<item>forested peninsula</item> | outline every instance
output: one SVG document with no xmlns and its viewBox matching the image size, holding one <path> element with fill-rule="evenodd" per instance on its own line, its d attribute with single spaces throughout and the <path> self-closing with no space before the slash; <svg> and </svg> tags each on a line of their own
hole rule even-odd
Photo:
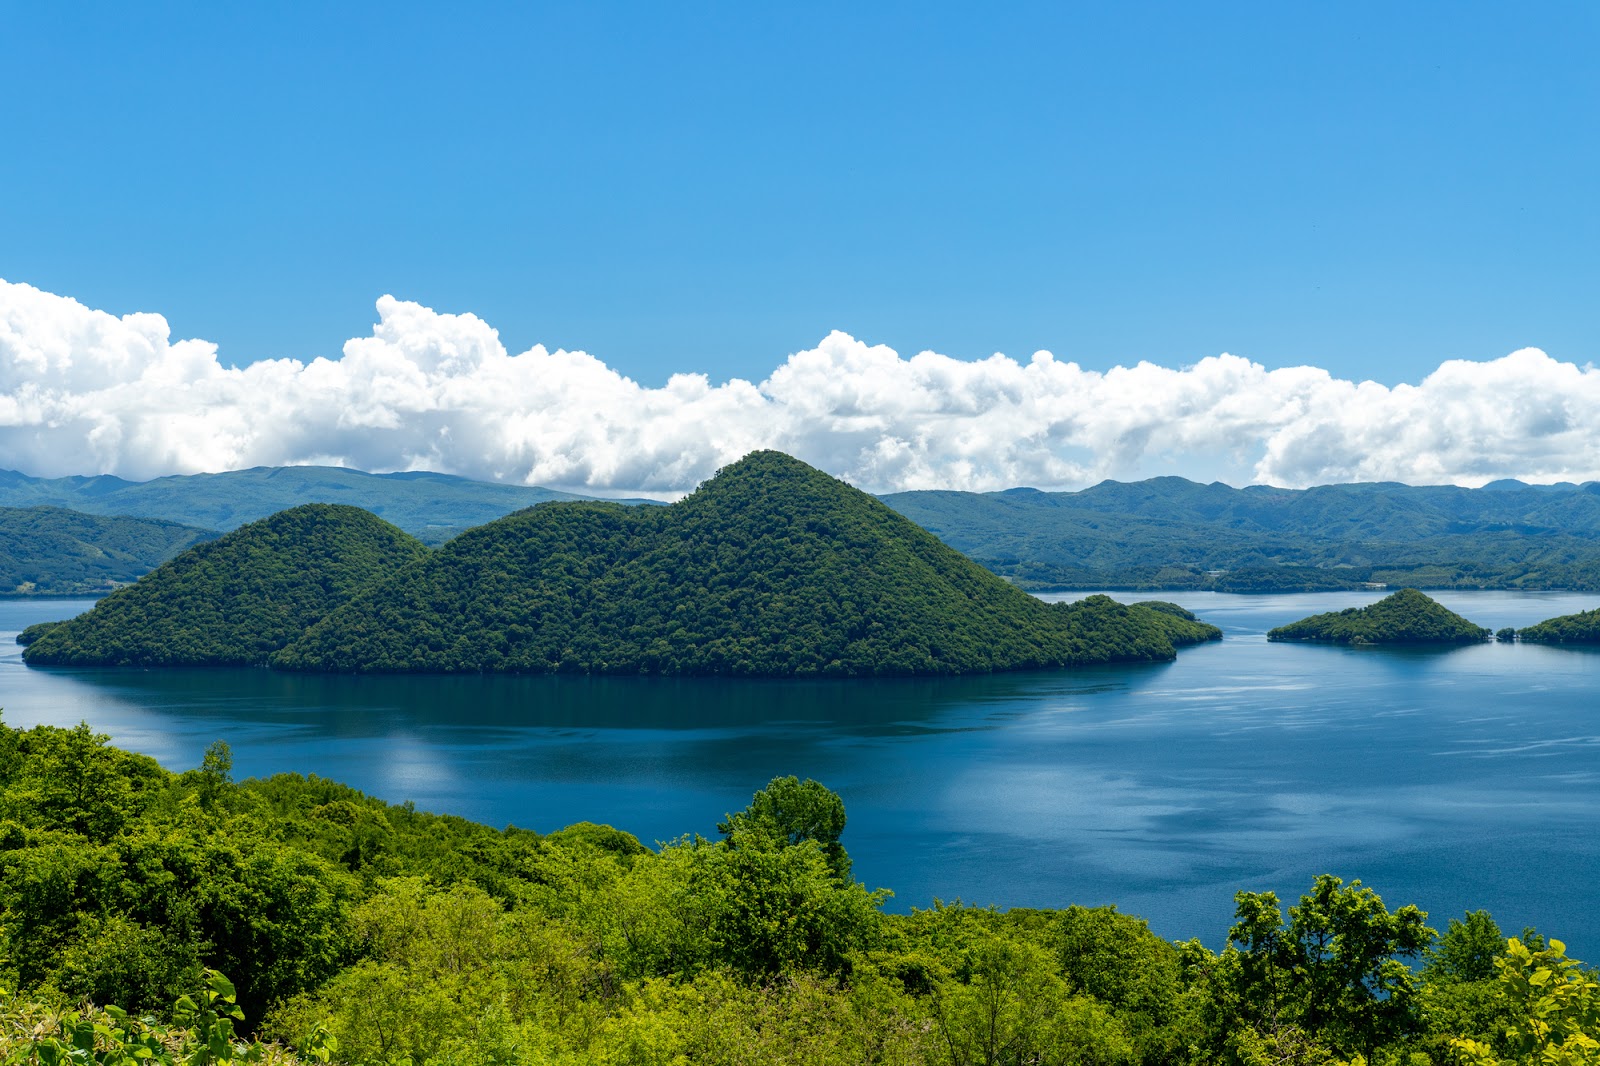
<svg viewBox="0 0 1600 1066">
<path fill-rule="evenodd" d="M 187 666 L 258 665 L 366 583 L 427 554 L 423 544 L 363 509 L 342 505 L 308 504 L 285 511 L 190 549 L 131 585 L 103 598 L 90 611 L 65 622 L 30 627 L 22 636 L 25 662 L 35 665 Z"/>
<path fill-rule="evenodd" d="M 303 543 L 282 515 L 242 528 L 199 553 L 180 558 L 81 617 L 38 636 L 23 653 L 29 664 L 268 664 L 281 669 L 350 672 L 560 672 L 758 676 L 860 676 L 964 673 L 1173 658 L 1175 647 L 1220 638 L 1220 631 L 1172 605 L 1125 606 L 1101 595 L 1070 604 L 1045 604 L 972 562 L 872 497 L 780 452 L 757 452 L 724 469 L 686 498 L 666 508 L 580 502 L 544 503 L 470 531 L 431 553 L 369 514 L 357 524 L 352 508 L 338 512 L 350 530 L 384 530 L 382 551 L 329 539 Z M 344 559 L 338 582 L 317 574 Z M 265 541 L 272 550 L 251 554 L 241 548 Z M 202 572 L 195 560 L 217 560 Z"/>
<path fill-rule="evenodd" d="M 1239 891 L 1232 928 L 1200 931 L 1223 949 L 1159 938 L 1144 922 L 1110 907 L 1007 911 L 953 903 L 886 914 L 886 892 L 856 882 L 843 840 L 847 816 L 841 799 L 817 782 L 777 778 L 718 825 L 653 848 L 614 828 L 584 823 L 546 834 L 485 826 L 385 803 L 329 780 L 290 774 L 235 783 L 228 746 L 214 743 L 197 769 L 175 774 L 80 727 L 0 728 L 0 896 L 5 996 L 0 997 L 0 1057 L 11 1063 L 321 1063 L 489 1066 L 647 1066 L 1080 1064 L 1084 1066 L 1263 1066 L 1268 1063 L 1445 1066 L 1584 1062 L 1600 1031 L 1600 981 L 1533 929 L 1510 941 L 1482 910 L 1435 925 L 1414 905 L 1390 910 L 1370 887 L 1322 876 L 1286 911 L 1272 892 Z"/>
<path fill-rule="evenodd" d="M 1402 589 L 1369 606 L 1315 615 L 1268 631 L 1268 641 L 1298 641 L 1362 645 L 1395 644 L 1455 644 L 1478 643 L 1489 639 L 1492 632 L 1449 610 L 1418 590 Z"/>
<path fill-rule="evenodd" d="M 1570 615 L 1555 617 L 1515 632 L 1516 639 L 1529 643 L 1574 644 L 1600 644 L 1600 608 Z"/>
</svg>

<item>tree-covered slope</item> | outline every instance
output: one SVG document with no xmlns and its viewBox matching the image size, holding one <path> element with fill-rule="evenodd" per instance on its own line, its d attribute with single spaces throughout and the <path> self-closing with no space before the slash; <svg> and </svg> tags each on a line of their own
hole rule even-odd
<svg viewBox="0 0 1600 1066">
<path fill-rule="evenodd" d="M 1600 608 L 1570 615 L 1555 617 L 1517 631 L 1516 637 L 1524 642 L 1541 643 L 1563 643 L 1600 644 Z"/>
<path fill-rule="evenodd" d="M 358 586 L 427 555 L 420 542 L 368 512 L 349 506 L 311 504 L 287 510 L 191 549 L 131 585 L 106 597 L 87 613 L 36 635 L 24 652 L 25 661 L 35 665 L 256 665 L 350 596 Z"/>
<path fill-rule="evenodd" d="M 1316 615 L 1271 630 L 1267 638 L 1272 641 L 1303 641 L 1345 644 L 1408 644 L 1431 643 L 1459 644 L 1480 642 L 1490 637 L 1490 630 L 1476 625 L 1414 589 L 1403 589 L 1369 606 Z"/>
<path fill-rule="evenodd" d="M 96 594 L 130 582 L 193 545 L 216 536 L 212 531 L 160 520 L 87 514 L 58 507 L 39 506 L 23 508 L 0 507 L 0 593 L 66 595 Z"/>
<path fill-rule="evenodd" d="M 362 507 L 429 543 L 439 543 L 462 531 L 543 501 L 584 498 L 536 486 L 480 482 L 461 477 L 424 471 L 375 474 L 340 467 L 261 467 L 227 472 L 168 476 L 140 483 L 111 476 L 37 478 L 11 471 L 0 471 L 0 506 L 26 507 L 46 504 L 96 514 L 154 517 L 225 532 L 304 503 L 334 503 Z"/>
<path fill-rule="evenodd" d="M 545 504 L 459 536 L 419 566 L 365 589 L 272 659 L 287 669 L 347 671 L 552 671 L 789 676 L 949 673 L 1172 657 L 1171 616 L 1097 597 L 1072 605 L 1043 603 L 1009 585 L 871 497 L 779 452 L 757 452 L 726 468 L 687 498 L 666 508 L 632 508 L 600 503 Z"/>
</svg>

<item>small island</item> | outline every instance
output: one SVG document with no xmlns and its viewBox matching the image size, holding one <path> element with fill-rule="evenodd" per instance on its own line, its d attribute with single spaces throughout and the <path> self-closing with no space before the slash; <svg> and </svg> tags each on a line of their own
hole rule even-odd
<svg viewBox="0 0 1600 1066">
<path fill-rule="evenodd" d="M 1521 642 L 1555 644 L 1600 644 L 1600 608 L 1569 615 L 1555 617 L 1517 631 L 1517 637 Z"/>
<path fill-rule="evenodd" d="M 1469 644 L 1490 639 L 1491 631 L 1475 624 L 1446 608 L 1416 589 L 1403 589 L 1369 606 L 1315 615 L 1272 630 L 1268 634 L 1268 641 L 1280 642 L 1296 641 L 1356 645 Z"/>
</svg>

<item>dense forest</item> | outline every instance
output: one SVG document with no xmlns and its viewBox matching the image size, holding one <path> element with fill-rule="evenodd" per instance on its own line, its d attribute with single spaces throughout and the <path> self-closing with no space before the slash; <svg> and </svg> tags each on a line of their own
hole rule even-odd
<svg viewBox="0 0 1600 1066">
<path fill-rule="evenodd" d="M 37 665 L 189 666 L 258 665 L 368 581 L 424 556 L 427 551 L 418 541 L 367 512 L 343 505 L 307 504 L 267 518 L 186 551 L 132 585 L 114 592 L 79 617 L 54 625 L 30 627 L 22 636 L 25 661 Z"/>
<path fill-rule="evenodd" d="M 56 507 L 39 506 L 24 508 L 0 507 L 0 595 L 97 595 L 133 581 L 186 549 L 217 535 L 209 531 L 162 520 L 89 515 Z"/>
<path fill-rule="evenodd" d="M 755 453 L 725 468 L 688 497 L 668 507 L 646 508 L 597 503 L 543 504 L 463 534 L 419 563 L 364 589 L 271 659 L 281 669 L 339 671 L 466 671 L 841 676 L 957 673 L 1172 658 L 1174 645 L 1218 638 L 1221 632 L 1188 616 L 1122 605 L 1100 595 L 1071 604 L 1045 604 L 984 570 L 872 497 L 777 451 Z"/>
<path fill-rule="evenodd" d="M 1544 486 L 1505 482 L 1479 489 L 1385 483 L 1323 486 L 1304 490 L 1199 484 L 1173 476 L 1132 483 L 1107 482 L 1078 492 L 1041 492 L 1025 488 L 991 493 L 932 491 L 888 494 L 883 500 L 992 570 L 1032 589 L 1205 589 L 1230 592 L 1307 591 L 1360 587 L 1367 583 L 1427 588 L 1600 588 L 1600 484 Z"/>
<path fill-rule="evenodd" d="M 1388 644 L 1457 644 L 1481 642 L 1490 638 L 1492 632 L 1467 620 L 1415 589 L 1402 589 L 1369 606 L 1315 615 L 1268 631 L 1268 641 L 1302 641 L 1365 645 Z"/>
<path fill-rule="evenodd" d="M 1105 907 L 1007 911 L 953 904 L 886 914 L 886 893 L 853 880 L 841 800 L 817 782 L 777 778 L 714 828 L 650 848 L 615 828 L 584 823 L 544 835 L 513 827 L 500 830 L 381 802 L 332 781 L 292 774 L 235 783 L 227 745 L 214 743 L 197 769 L 171 774 L 149 758 L 113 748 L 87 728 L 0 729 L 0 1056 L 15 1063 L 292 1061 L 376 1064 L 977 1064 L 1482 1064 L 1591 1062 L 1600 1028 L 1600 983 L 1556 942 L 1530 930 L 1509 941 L 1483 911 L 1435 924 L 1413 905 L 1390 910 L 1372 888 L 1325 875 L 1286 909 L 1272 893 L 1239 892 L 1233 928 L 1201 931 L 1222 949 L 1160 939 L 1140 920 Z"/>
<path fill-rule="evenodd" d="M 1559 617 L 1552 618 L 1515 632 L 1516 638 L 1525 642 L 1548 643 L 1600 644 L 1600 608 Z"/>
</svg>

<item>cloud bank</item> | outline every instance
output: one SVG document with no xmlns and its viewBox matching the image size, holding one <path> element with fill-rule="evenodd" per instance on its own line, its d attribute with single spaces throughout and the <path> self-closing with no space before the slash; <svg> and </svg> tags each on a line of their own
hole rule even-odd
<svg viewBox="0 0 1600 1066">
<path fill-rule="evenodd" d="M 444 314 L 388 296 L 379 299 L 373 336 L 348 340 L 338 358 L 264 360 L 239 369 L 223 366 L 209 341 L 173 339 L 160 314 L 111 315 L 26 285 L 0 281 L 0 466 L 42 476 L 104 472 L 134 479 L 263 465 L 327 464 L 377 471 L 422 469 L 605 494 L 677 495 L 753 448 L 779 448 L 872 491 L 924 488 L 1080 487 L 1109 477 L 1126 480 L 1162 474 L 1290 486 L 1376 480 L 1474 485 L 1505 476 L 1546 482 L 1600 478 L 1600 373 L 1527 348 L 1487 362 L 1449 361 L 1414 386 L 1348 382 L 1312 367 L 1273 370 L 1225 353 L 1177 370 L 1146 363 L 1096 373 L 1040 352 L 1024 363 L 1001 355 L 969 362 L 926 351 L 909 358 L 838 332 L 782 361 L 761 383 L 677 373 L 661 388 L 644 387 L 582 351 L 507 352 L 494 329 L 471 314 Z"/>
</svg>

